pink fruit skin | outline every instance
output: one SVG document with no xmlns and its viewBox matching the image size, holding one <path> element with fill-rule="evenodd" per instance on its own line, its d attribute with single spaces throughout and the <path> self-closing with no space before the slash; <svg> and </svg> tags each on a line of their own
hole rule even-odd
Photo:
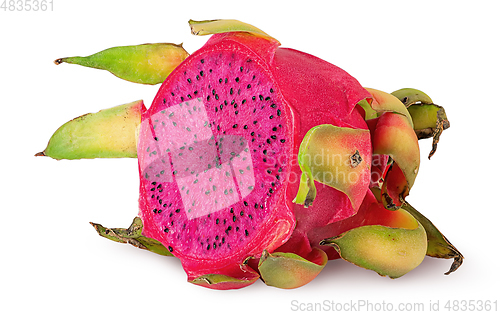
<svg viewBox="0 0 500 315">
<path fill-rule="evenodd" d="M 288 154 L 293 157 L 289 171 L 290 177 L 274 199 L 276 209 L 274 218 L 262 226 L 262 230 L 247 246 L 227 257 L 212 259 L 208 257 L 189 257 L 173 252 L 181 261 L 190 281 L 202 275 L 214 273 L 223 274 L 239 279 L 253 279 L 254 275 L 245 268 L 241 268 L 242 261 L 249 256 L 259 257 L 263 250 L 293 252 L 305 257 L 311 252 L 311 242 L 308 238 L 308 233 L 314 229 L 353 216 L 358 210 L 353 208 L 349 199 L 345 194 L 327 186 L 317 184 L 318 192 L 314 205 L 306 209 L 301 205 L 291 204 L 297 192 L 301 172 L 296 160 L 300 143 L 309 129 L 320 124 L 331 124 L 343 127 L 368 129 L 366 124 L 356 105 L 360 100 L 372 97 L 354 78 L 341 69 L 325 61 L 311 55 L 287 48 L 276 48 L 278 43 L 244 33 L 228 33 L 212 36 L 205 46 L 196 52 L 175 70 L 163 84 L 153 103 L 160 104 L 163 93 L 171 83 L 169 79 L 173 77 L 198 54 L 230 49 L 242 50 L 249 49 L 274 81 L 278 89 L 277 93 L 284 105 L 285 114 L 290 117 L 288 129 L 293 135 L 293 146 L 290 146 Z M 140 215 L 144 223 L 143 235 L 162 241 L 163 232 L 154 226 L 151 209 L 148 209 L 147 196 L 150 196 L 141 177 Z M 154 104 L 148 112 L 143 113 L 143 120 L 147 120 L 156 109 Z M 232 284 L 220 288 L 233 288 Z M 368 190 L 369 179 L 364 187 Z M 367 148 L 371 148 L 371 143 L 366 143 Z M 361 191 L 359 195 L 364 195 L 367 191 Z"/>
<path fill-rule="evenodd" d="M 341 127 L 350 127 L 358 129 L 368 129 L 363 117 L 355 106 L 360 100 L 372 97 L 366 90 L 362 88 L 358 81 L 343 70 L 323 60 L 305 53 L 291 49 L 278 48 L 275 55 L 273 72 L 285 97 L 296 114 L 296 126 L 294 156 L 297 156 L 300 144 L 307 131 L 320 124 L 331 124 Z M 315 241 L 311 242 L 306 234 L 311 230 L 352 216 L 359 210 L 353 208 L 347 195 L 335 189 L 316 182 L 317 192 L 316 199 L 311 207 L 305 208 L 301 205 L 294 205 L 294 212 L 297 223 L 291 238 L 287 243 L 277 250 L 283 252 L 293 252 L 305 257 L 311 250 L 311 246 L 318 246 Z M 290 181 L 290 186 L 288 198 L 293 199 L 298 188 L 298 181 Z M 299 166 L 295 165 L 292 171 L 292 177 L 301 173 Z M 369 180 L 361 186 L 366 188 L 358 194 L 364 196 L 369 186 Z M 364 149 L 371 151 L 371 143 L 366 143 Z"/>
</svg>

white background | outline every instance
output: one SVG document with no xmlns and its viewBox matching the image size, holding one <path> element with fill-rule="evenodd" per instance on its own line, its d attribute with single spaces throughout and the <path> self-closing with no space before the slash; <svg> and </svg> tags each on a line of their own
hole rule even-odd
<svg viewBox="0 0 500 315">
<path fill-rule="evenodd" d="M 498 129 L 500 80 L 498 4 L 494 1 L 428 1 L 409 2 L 365 1 L 181 1 L 71 1 L 53 0 L 53 12 L 0 11 L 1 178 L 3 183 L 0 193 L 1 277 L 0 314 L 86 314 L 109 311 L 149 314 L 176 314 L 185 309 L 205 313 L 294 313 L 292 303 L 355 302 L 365 299 L 372 303 L 423 303 L 427 311 L 431 302 L 440 302 L 441 312 L 448 300 L 498 300 L 499 296 L 487 283 L 494 283 L 497 291 L 499 282 L 498 253 L 499 196 Z M 318 278 L 300 289 L 284 290 L 266 286 L 260 281 L 245 289 L 221 292 L 189 284 L 179 262 L 175 258 L 163 257 L 99 237 L 88 222 L 97 222 L 109 227 L 127 227 L 137 213 L 138 188 L 137 161 L 133 159 L 107 160 L 59 161 L 33 156 L 44 149 L 52 133 L 63 123 L 79 115 L 141 99 L 149 106 L 159 86 L 143 86 L 120 80 L 106 72 L 65 64 L 57 66 L 51 61 L 61 57 L 91 54 L 109 47 L 154 42 L 182 43 L 191 52 L 201 47 L 207 38 L 191 36 L 187 21 L 193 19 L 235 18 L 257 26 L 281 41 L 282 45 L 311 53 L 342 67 L 366 86 L 390 92 L 403 87 L 418 88 L 428 93 L 436 103 L 445 107 L 452 126 L 443 135 L 435 157 L 427 161 L 431 140 L 421 141 L 422 162 L 419 176 L 408 200 L 431 219 L 465 256 L 465 263 L 455 274 L 444 276 L 452 261 L 427 258 L 419 267 L 400 279 L 392 280 L 339 260 L 329 262 Z"/>
</svg>

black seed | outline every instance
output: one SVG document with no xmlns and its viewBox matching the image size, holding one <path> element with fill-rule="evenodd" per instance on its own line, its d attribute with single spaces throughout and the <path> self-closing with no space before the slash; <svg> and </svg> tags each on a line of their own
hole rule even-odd
<svg viewBox="0 0 500 315">
<path fill-rule="evenodd" d="M 210 101 L 210 95 L 207 96 L 207 101 Z"/>
<path fill-rule="evenodd" d="M 253 81 L 256 77 L 257 76 L 253 75 L 252 79 Z"/>
<path fill-rule="evenodd" d="M 235 111 L 235 115 L 237 115 L 239 112 L 240 111 Z"/>
<path fill-rule="evenodd" d="M 153 183 L 151 184 L 156 186 L 157 182 L 151 182 Z"/>
<path fill-rule="evenodd" d="M 269 96 L 264 99 L 267 101 L 271 100 L 271 99 Z"/>
<path fill-rule="evenodd" d="M 213 249 L 217 248 L 216 247 L 216 243 L 214 241 L 213 245 Z"/>
<path fill-rule="evenodd" d="M 239 80 L 239 77 L 236 77 L 235 80 L 237 82 L 239 82 L 240 78 Z"/>
<path fill-rule="evenodd" d="M 215 97 L 216 100 L 220 99 L 219 98 L 218 94 L 216 94 Z"/>
<path fill-rule="evenodd" d="M 239 231 L 239 227 L 236 227 L 236 232 L 238 232 Z"/>
<path fill-rule="evenodd" d="M 236 216 L 233 215 L 233 222 L 237 221 L 236 220 Z"/>
<path fill-rule="evenodd" d="M 258 121 L 253 121 L 253 124 L 257 124 Z"/>
<path fill-rule="evenodd" d="M 268 139 L 265 141 L 269 144 L 271 144 L 271 143 L 270 139 Z"/>
<path fill-rule="evenodd" d="M 227 230 L 232 230 L 232 226 L 228 226 Z"/>
<path fill-rule="evenodd" d="M 279 181 L 280 177 L 279 175 L 278 175 L 275 176 Z"/>
<path fill-rule="evenodd" d="M 196 79 L 199 80 L 200 78 L 200 76 L 198 75 L 196 75 Z"/>
<path fill-rule="evenodd" d="M 168 250 L 171 252 L 173 252 L 173 248 L 170 246 L 168 246 Z"/>
<path fill-rule="evenodd" d="M 198 93 L 198 91 L 196 89 L 194 92 L 194 95 L 197 95 Z"/>
<path fill-rule="evenodd" d="M 247 216 L 251 219 L 253 219 L 252 215 L 250 214 Z"/>
<path fill-rule="evenodd" d="M 268 161 L 267 160 L 266 158 L 263 158 L 263 161 L 264 163 Z"/>
<path fill-rule="evenodd" d="M 166 99 L 164 97 L 163 102 L 165 105 L 166 103 Z"/>
<path fill-rule="evenodd" d="M 244 212 L 242 210 L 240 213 L 240 216 L 243 216 L 244 214 Z"/>
<path fill-rule="evenodd" d="M 265 98 L 261 95 L 259 95 L 259 98 L 262 102 L 264 99 Z"/>
<path fill-rule="evenodd" d="M 238 124 L 235 124 L 231 127 L 236 128 L 238 127 Z"/>
<path fill-rule="evenodd" d="M 221 82 L 223 81 L 221 77 L 219 80 L 219 83 L 223 83 Z"/>
<path fill-rule="evenodd" d="M 248 206 L 248 202 L 246 201 L 244 201 L 244 205 L 247 206 Z"/>
<path fill-rule="evenodd" d="M 274 140 L 276 140 L 277 136 L 276 138 L 276 135 L 272 135 L 271 138 Z"/>
<path fill-rule="evenodd" d="M 245 230 L 245 235 L 248 236 L 249 236 L 249 234 L 248 230 Z"/>
<path fill-rule="evenodd" d="M 263 150 L 263 154 L 266 155 L 267 155 L 267 150 Z"/>
<path fill-rule="evenodd" d="M 166 227 L 164 230 L 165 233 L 168 233 L 169 231 L 168 227 L 167 229 Z"/>
<path fill-rule="evenodd" d="M 154 187 L 150 189 L 152 190 L 150 191 L 155 191 L 155 187 Z"/>
<path fill-rule="evenodd" d="M 216 220 L 216 224 L 219 224 L 220 221 L 218 217 Z"/>
<path fill-rule="evenodd" d="M 266 172 L 269 174 L 273 173 L 272 172 L 269 168 Z"/>
<path fill-rule="evenodd" d="M 277 116 L 280 116 L 281 115 L 281 111 L 279 108 L 277 111 Z"/>
<path fill-rule="evenodd" d="M 281 143 L 285 143 L 286 140 L 285 139 L 281 139 L 280 141 Z"/>
<path fill-rule="evenodd" d="M 170 95 L 175 96 L 173 92 L 170 93 L 172 94 Z"/>
<path fill-rule="evenodd" d="M 275 108 L 278 106 L 275 104 L 270 105 L 271 108 Z"/>
<path fill-rule="evenodd" d="M 242 102 L 242 104 L 245 104 L 246 103 L 246 99 L 245 98 Z"/>
<path fill-rule="evenodd" d="M 220 125 L 218 125 L 217 128 L 218 131 L 220 131 Z"/>
<path fill-rule="evenodd" d="M 223 108 L 223 104 L 221 104 L 220 107 L 221 111 Z M 216 98 L 217 100 L 217 97 Z"/>
<path fill-rule="evenodd" d="M 254 96 L 252 96 L 252 100 L 255 101 L 256 97 Z"/>
<path fill-rule="evenodd" d="M 202 59 L 199 61 L 203 64 L 204 63 L 204 59 Z"/>
<path fill-rule="evenodd" d="M 189 83 L 191 83 L 192 82 L 190 78 L 188 78 L 187 81 Z"/>
<path fill-rule="evenodd" d="M 156 213 L 157 213 L 157 209 L 154 209 L 153 212 Z"/>
<path fill-rule="evenodd" d="M 271 93 L 275 92 L 274 91 L 271 87 L 270 92 Z"/>
<path fill-rule="evenodd" d="M 208 250 L 211 248 L 210 243 L 207 247 L 207 251 Z"/>
<path fill-rule="evenodd" d="M 244 125 L 244 129 L 248 129 L 248 125 Z"/>
<path fill-rule="evenodd" d="M 202 71 L 200 71 L 200 76 L 204 76 L 204 72 Z"/>
<path fill-rule="evenodd" d="M 159 214 L 163 211 L 160 209 L 156 212 Z"/>
<path fill-rule="evenodd" d="M 155 197 L 154 193 L 151 197 L 152 198 L 154 199 Z"/>
<path fill-rule="evenodd" d="M 178 213 L 180 212 L 180 209 L 176 209 L 175 212 Z"/>
<path fill-rule="evenodd" d="M 251 88 L 251 84 L 248 84 L 247 87 L 247 89 L 250 89 Z"/>
<path fill-rule="evenodd" d="M 182 97 L 180 97 L 181 101 L 184 101 L 184 97 L 180 96 Z"/>
<path fill-rule="evenodd" d="M 243 67 L 241 65 L 240 70 L 240 72 L 243 72 Z"/>
<path fill-rule="evenodd" d="M 230 88 L 230 95 L 232 95 L 234 93 L 233 88 Z"/>
<path fill-rule="evenodd" d="M 272 114 L 269 118 L 269 119 L 273 119 L 274 117 Z"/>
<path fill-rule="evenodd" d="M 228 78 L 225 78 L 225 82 L 227 85 L 228 81 Z"/>
</svg>

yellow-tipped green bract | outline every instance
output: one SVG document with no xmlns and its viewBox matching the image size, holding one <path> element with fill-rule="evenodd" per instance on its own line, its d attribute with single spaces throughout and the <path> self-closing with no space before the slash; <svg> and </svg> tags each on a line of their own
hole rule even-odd
<svg viewBox="0 0 500 315">
<path fill-rule="evenodd" d="M 272 253 L 264 252 L 260 259 L 258 267 L 260 273 L 263 280 L 267 285 L 274 286 L 279 288 L 288 289 L 296 288 L 306 284 L 313 280 L 321 271 L 325 266 L 328 260 L 326 253 L 320 249 L 314 247 L 308 260 L 294 253 L 284 253 L 278 252 Z"/>
<path fill-rule="evenodd" d="M 277 40 L 275 39 L 255 26 L 233 19 L 218 19 L 214 20 L 205 20 L 201 21 L 189 20 L 189 24 L 193 35 L 209 35 L 221 33 L 236 32 L 248 32 L 253 34 L 259 36 L 265 37 L 275 41 Z"/>
<path fill-rule="evenodd" d="M 323 240 L 320 244 L 333 246 L 339 253 L 343 259 L 361 267 L 375 271 L 383 276 L 388 276 L 391 278 L 398 278 L 417 267 L 423 260 L 426 254 L 427 248 L 427 239 L 425 230 L 417 220 L 413 219 L 415 223 L 415 229 L 389 227 L 380 225 L 367 225 L 352 229 L 344 233 L 339 236 Z M 397 211 L 405 211 L 401 209 Z"/>
<path fill-rule="evenodd" d="M 311 205 L 316 195 L 314 180 L 334 188 L 346 194 L 351 201 L 353 209 L 359 208 L 364 196 L 363 185 L 368 185 L 370 178 L 371 148 L 370 141 L 370 134 L 368 130 L 350 128 L 324 124 L 311 128 L 304 137 L 299 148 L 298 162 L 302 172 L 300 187 L 294 202 L 307 207 Z"/>
<path fill-rule="evenodd" d="M 99 111 L 98 113 L 92 113 L 80 116 L 66 123 L 56 130 L 50 139 L 46 149 L 42 152 L 35 155 L 39 156 L 47 156 L 56 159 L 75 159 L 108 158 L 137 157 L 136 140 L 136 130 L 140 124 L 141 120 L 141 112 L 144 108 L 143 101 L 142 100 Z"/>
<path fill-rule="evenodd" d="M 71 57 L 61 58 L 54 61 L 57 64 L 66 63 L 75 64 L 98 69 L 107 70 L 119 78 L 136 83 L 149 84 L 153 85 L 163 82 L 166 78 L 183 60 L 187 58 L 188 54 L 181 45 L 166 43 L 157 43 L 155 44 L 147 44 L 128 46 L 120 46 L 107 49 L 86 57 Z"/>
</svg>

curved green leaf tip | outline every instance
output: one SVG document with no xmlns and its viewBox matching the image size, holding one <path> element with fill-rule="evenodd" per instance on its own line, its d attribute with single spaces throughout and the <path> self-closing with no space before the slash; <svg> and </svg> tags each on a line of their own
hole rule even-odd
<svg viewBox="0 0 500 315">
<path fill-rule="evenodd" d="M 200 36 L 231 32 L 246 32 L 265 37 L 277 41 L 277 40 L 272 37 L 258 28 L 252 25 L 242 22 L 238 20 L 230 19 L 217 19 L 215 20 L 205 20 L 201 21 L 189 20 L 189 25 L 190 25 L 192 34 Z"/>
<path fill-rule="evenodd" d="M 419 212 L 408 203 L 406 203 L 401 207 L 404 209 L 419 221 L 425 229 L 427 236 L 428 245 L 426 254 L 431 257 L 448 259 L 452 259 L 454 260 L 449 270 L 444 275 L 448 275 L 457 270 L 463 264 L 464 257 L 458 250 L 436 227 L 431 221 Z"/>
<path fill-rule="evenodd" d="M 157 254 L 168 256 L 173 256 L 171 252 L 166 248 L 158 241 L 154 239 L 143 236 L 142 233 L 143 225 L 142 221 L 139 217 L 135 217 L 132 223 L 129 228 L 112 228 L 112 229 L 104 227 L 100 224 L 98 224 L 91 222 L 90 223 L 96 230 L 100 236 L 104 237 L 113 241 L 121 243 L 127 243 L 139 248 L 142 249 L 148 250 Z"/>
</svg>

